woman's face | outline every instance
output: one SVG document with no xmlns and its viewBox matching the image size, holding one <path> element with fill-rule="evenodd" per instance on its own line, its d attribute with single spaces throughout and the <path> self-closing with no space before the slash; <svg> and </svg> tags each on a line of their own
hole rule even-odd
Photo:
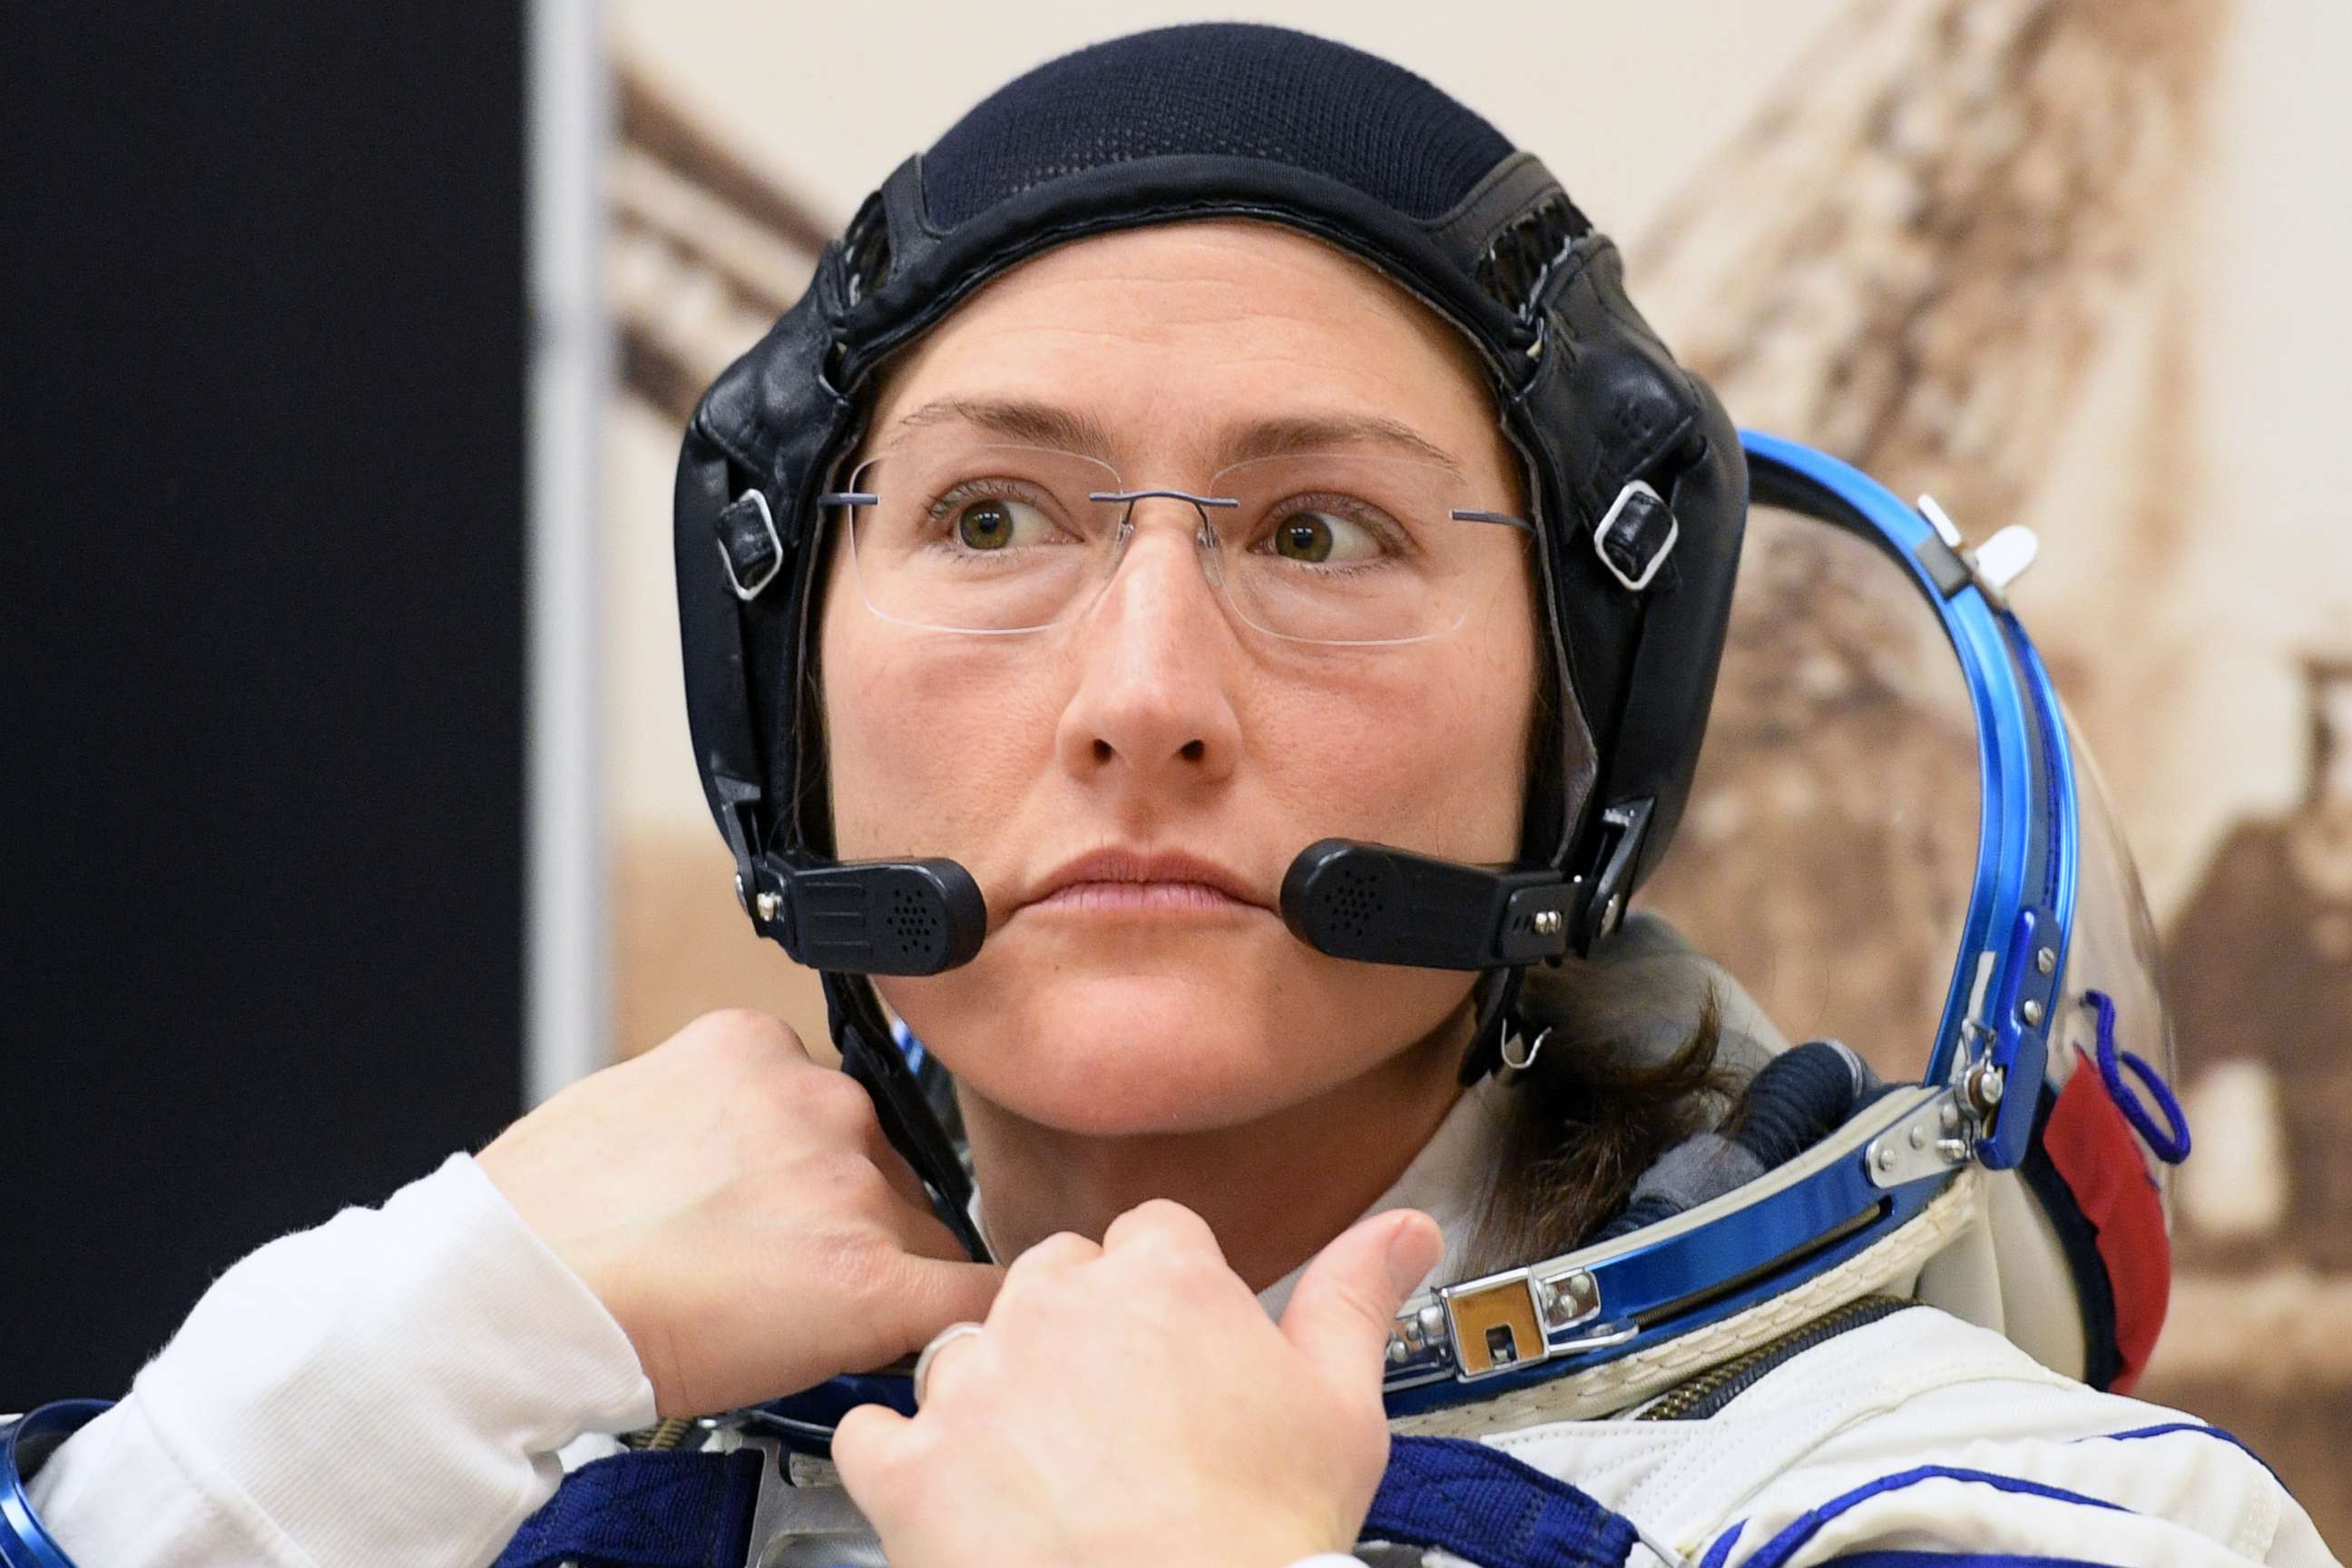
<svg viewBox="0 0 2352 1568">
<path fill-rule="evenodd" d="M 1294 855 L 1320 837 L 1349 836 L 1465 861 L 1499 862 L 1516 855 L 1538 666 L 1526 543 L 1514 529 L 1464 521 L 1472 607 L 1451 633 L 1394 647 L 1348 647 L 1271 638 L 1227 611 L 1192 543 L 1201 514 L 1164 498 L 1137 503 L 1132 538 L 1108 584 L 1074 619 L 1022 636 L 978 637 L 893 624 L 869 608 L 846 541 L 835 540 L 824 601 L 820 662 L 837 850 L 844 858 L 948 855 L 973 872 L 989 903 L 988 940 L 973 963 L 939 976 L 881 981 L 883 996 L 971 1091 L 1024 1119 L 1080 1135 L 1116 1136 L 1237 1126 L 1301 1102 L 1382 1065 L 1439 1031 L 1466 1039 L 1467 974 L 1360 964 L 1320 955 L 1288 933 L 1277 890 Z M 1282 446 L 1286 433 L 1378 420 L 1404 426 L 1459 469 L 1462 507 L 1518 510 L 1517 471 L 1467 349 L 1453 331 L 1385 279 L 1318 242 L 1271 226 L 1222 220 L 1153 227 L 1066 244 L 991 282 L 894 365 L 879 393 L 866 449 L 970 423 L 957 409 L 1023 409 L 1035 429 L 1091 427 L 1125 487 L 1202 490 L 1238 452 Z M 1060 887 L 1073 860 L 1108 849 L 1134 859 Z M 1348 442 L 1368 455 L 1403 449 L 1390 437 Z M 1239 898 L 1200 886 L 1223 876 Z"/>
</svg>

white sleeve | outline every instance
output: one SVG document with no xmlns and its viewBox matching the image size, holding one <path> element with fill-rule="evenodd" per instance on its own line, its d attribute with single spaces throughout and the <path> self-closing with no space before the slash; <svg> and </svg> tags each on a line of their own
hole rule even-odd
<svg viewBox="0 0 2352 1568">
<path fill-rule="evenodd" d="M 236 1562 L 298 1568 L 345 1568 L 388 1563 L 476 1568 L 493 1562 L 520 1523 L 551 1496 L 561 1475 L 555 1451 L 583 1432 L 625 1432 L 655 1419 L 654 1394 L 625 1334 L 584 1284 L 539 1239 L 471 1158 L 460 1153 L 376 1209 L 349 1208 L 320 1227 L 268 1244 L 215 1281 L 172 1342 L 136 1378 L 131 1396 L 70 1437 L 33 1479 L 28 1492 L 47 1530 L 81 1568 L 161 1568 Z"/>
</svg>

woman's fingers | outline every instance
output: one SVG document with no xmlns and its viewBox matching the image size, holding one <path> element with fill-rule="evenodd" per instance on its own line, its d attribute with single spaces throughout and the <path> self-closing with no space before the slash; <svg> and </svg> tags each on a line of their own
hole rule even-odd
<svg viewBox="0 0 2352 1568">
<path fill-rule="evenodd" d="M 1035 1244 L 1013 1261 L 1008 1273 L 1008 1280 L 1031 1280 L 1036 1277 L 1097 1260 L 1103 1255 L 1103 1248 L 1096 1243 L 1073 1232 L 1058 1232 Z"/>
<path fill-rule="evenodd" d="M 912 1423 L 897 1412 L 882 1405 L 864 1405 L 852 1409 L 838 1422 L 831 1444 L 831 1458 L 845 1488 L 855 1496 L 884 1495 L 889 1488 L 889 1478 L 900 1468 L 897 1460 L 910 1436 Z"/>
<path fill-rule="evenodd" d="M 877 1528 L 890 1561 L 906 1564 L 1171 1562 L 1170 1541 L 1186 1542 L 1187 1561 L 1285 1563 L 1352 1542 L 1379 1479 L 1388 1436 L 1377 1389 L 1386 1318 L 1434 1259 L 1433 1226 L 1421 1215 L 1391 1215 L 1345 1238 L 1316 1264 L 1286 1331 L 1271 1322 L 1245 1283 L 1224 1264 L 1208 1226 L 1173 1204 L 1150 1203 L 1117 1219 L 1099 1247 L 1074 1234 L 1053 1236 L 1013 1262 L 982 1331 L 940 1340 L 924 1367 L 921 1408 L 913 1420 L 860 1411 L 840 1428 L 833 1450 L 845 1487 Z M 1138 1484 L 1175 1464 L 1183 1468 L 1182 1486 Z"/>
<path fill-rule="evenodd" d="M 945 1391 L 955 1388 L 971 1369 L 971 1360 L 985 1353 L 978 1342 L 984 1331 L 977 1322 L 961 1321 L 941 1331 L 926 1344 L 915 1368 L 913 1395 L 919 1407 L 935 1404 Z"/>
<path fill-rule="evenodd" d="M 1360 1385 L 1374 1393 L 1395 1313 L 1439 1262 L 1443 1239 L 1433 1219 L 1414 1210 L 1389 1212 L 1363 1220 L 1328 1244 L 1311 1263 L 1294 1292 L 1281 1324 L 1285 1338 L 1321 1367 L 1336 1389 Z"/>
<path fill-rule="evenodd" d="M 1008 1275 L 1003 1267 L 910 1256 L 903 1257 L 888 1299 L 894 1305 L 905 1351 L 917 1349 L 948 1325 L 961 1321 L 981 1321 L 986 1319 Z"/>
<path fill-rule="evenodd" d="M 583 1079 L 518 1121 L 476 1158 L 520 1217 L 604 1303 L 640 1354 L 662 1415 L 694 1415 L 774 1398 L 837 1373 L 887 1364 L 952 1321 L 986 1315 L 1003 1271 L 969 1263 L 913 1173 L 883 1137 L 869 1095 L 852 1079 L 813 1060 L 786 1026 L 759 1014 L 729 1011 L 698 1019 L 656 1050 Z"/>
<path fill-rule="evenodd" d="M 1212 1228 L 1193 1211 L 1169 1199 L 1152 1199 L 1117 1216 L 1106 1230 L 1102 1246 L 1106 1253 L 1133 1247 L 1164 1251 L 1172 1256 L 1196 1256 L 1223 1266 L 1225 1258 Z"/>
<path fill-rule="evenodd" d="M 900 1152 L 891 1145 L 877 1115 L 866 1119 L 862 1128 L 864 1147 L 868 1156 L 896 1191 L 910 1204 L 928 1215 L 932 1209 L 931 1199 L 920 1178 Z"/>
</svg>

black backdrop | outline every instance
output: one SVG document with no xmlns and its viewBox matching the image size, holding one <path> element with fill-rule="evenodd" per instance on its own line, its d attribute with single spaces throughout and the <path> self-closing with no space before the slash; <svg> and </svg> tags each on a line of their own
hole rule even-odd
<svg viewBox="0 0 2352 1568">
<path fill-rule="evenodd" d="M 268 1237 L 382 1195 L 510 1119 L 520 1100 L 523 635 L 523 66 L 520 15 L 493 6 L 143 7 L 98 1 L 9 7 L 0 35 L 0 506 L 5 509 L 5 812 L 0 818 L 6 932 L 0 1012 L 0 1413 L 69 1394 L 116 1394 L 219 1270 Z"/>
</svg>

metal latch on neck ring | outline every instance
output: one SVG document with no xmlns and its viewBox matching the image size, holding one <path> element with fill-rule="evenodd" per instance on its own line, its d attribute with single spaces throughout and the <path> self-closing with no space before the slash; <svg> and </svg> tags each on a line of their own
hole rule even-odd
<svg viewBox="0 0 2352 1568">
<path fill-rule="evenodd" d="M 1601 1303 L 1598 1282 L 1587 1268 L 1555 1265 L 1524 1268 L 1440 1289 L 1412 1302 L 1396 1318 L 1386 1355 L 1391 1371 L 1458 1374 L 1465 1382 L 1622 1342 L 1639 1332 L 1632 1322 L 1601 1323 L 1582 1335 L 1567 1332 L 1601 1318 Z"/>
</svg>

